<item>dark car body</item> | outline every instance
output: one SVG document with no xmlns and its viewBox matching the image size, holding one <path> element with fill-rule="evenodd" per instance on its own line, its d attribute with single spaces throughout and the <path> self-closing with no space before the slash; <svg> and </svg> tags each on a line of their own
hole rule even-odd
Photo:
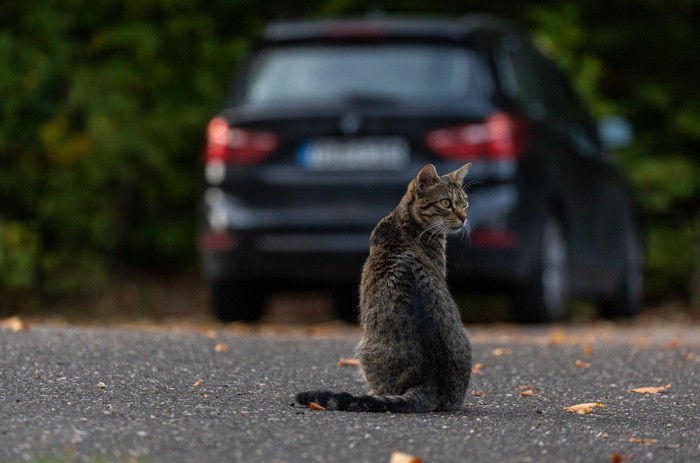
<svg viewBox="0 0 700 463">
<path fill-rule="evenodd" d="M 375 19 L 282 23 L 269 26 L 243 63 L 228 103 L 208 127 L 200 248 L 216 314 L 223 319 L 257 319 L 265 297 L 278 290 L 318 287 L 332 291 L 340 315 L 351 316 L 357 304 L 356 290 L 372 227 L 397 205 L 411 180 L 425 164 L 433 163 L 441 175 L 472 161 L 468 180 L 470 238 L 453 238 L 448 245 L 449 280 L 453 290 L 490 288 L 508 292 L 513 298 L 513 317 L 520 321 L 548 321 L 563 318 L 570 293 L 590 295 L 600 299 L 604 315 L 631 315 L 638 310 L 641 287 L 641 249 L 632 195 L 615 166 L 609 160 L 594 121 L 559 69 L 541 54 L 518 28 L 495 18 L 469 17 L 459 20 Z"/>
</svg>

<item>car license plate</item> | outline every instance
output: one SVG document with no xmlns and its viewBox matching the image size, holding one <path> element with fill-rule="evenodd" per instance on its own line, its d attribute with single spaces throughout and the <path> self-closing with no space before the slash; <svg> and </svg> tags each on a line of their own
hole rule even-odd
<svg viewBox="0 0 700 463">
<path fill-rule="evenodd" d="M 313 170 L 394 170 L 403 168 L 408 164 L 410 155 L 408 142 L 404 138 L 394 137 L 378 137 L 376 138 L 355 138 L 346 140 L 332 139 L 317 139 L 301 144 L 297 153 L 297 160 L 302 167 Z"/>
</svg>

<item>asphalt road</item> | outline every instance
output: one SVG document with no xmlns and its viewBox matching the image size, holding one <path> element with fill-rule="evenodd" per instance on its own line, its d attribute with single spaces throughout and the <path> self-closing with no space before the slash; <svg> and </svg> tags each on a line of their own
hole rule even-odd
<svg viewBox="0 0 700 463">
<path fill-rule="evenodd" d="M 0 330 L 0 461 L 179 462 L 389 462 L 394 449 L 417 456 L 424 462 L 700 462 L 700 327 L 599 325 L 591 327 L 525 328 L 470 328 L 477 365 L 463 412 L 415 415 L 373 414 L 315 411 L 291 405 L 293 392 L 317 386 L 363 392 L 354 367 L 337 366 L 338 359 L 350 356 L 359 334 L 355 330 L 330 328 L 288 330 L 269 328 L 251 333 L 242 328 L 189 329 L 127 328 L 118 329 L 34 326 L 25 331 Z M 567 413 L 563 408 L 590 401 L 604 404 L 587 415 Z M 647 395 L 630 392 L 631 388 L 672 384 L 665 392 Z"/>
</svg>

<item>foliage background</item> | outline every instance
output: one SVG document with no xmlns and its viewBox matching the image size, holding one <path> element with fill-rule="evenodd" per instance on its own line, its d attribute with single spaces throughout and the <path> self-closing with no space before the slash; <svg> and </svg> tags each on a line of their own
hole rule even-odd
<svg viewBox="0 0 700 463">
<path fill-rule="evenodd" d="M 377 2 L 358 0 L 305 1 L 199 0 L 2 0 L 0 8 L 0 312 L 48 306 L 67 297 L 98 295 L 115 282 L 115 275 L 180 274 L 196 269 L 195 226 L 203 128 L 222 103 L 237 63 L 253 37 L 270 20 L 364 15 L 378 8 Z M 700 1 L 612 0 L 514 2 L 499 0 L 483 1 L 405 0 L 383 2 L 380 9 L 389 14 L 432 14 L 459 15 L 476 11 L 502 15 L 528 26 L 542 49 L 565 66 L 596 115 L 619 114 L 630 119 L 637 135 L 634 144 L 616 157 L 639 193 L 647 239 L 647 297 L 650 302 L 678 301 L 700 306 L 700 96 L 697 79 L 700 75 Z"/>
</svg>

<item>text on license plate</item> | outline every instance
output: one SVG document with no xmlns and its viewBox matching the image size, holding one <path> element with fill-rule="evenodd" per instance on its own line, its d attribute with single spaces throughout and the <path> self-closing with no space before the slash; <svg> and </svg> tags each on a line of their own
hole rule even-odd
<svg viewBox="0 0 700 463">
<path fill-rule="evenodd" d="M 374 138 L 341 140 L 335 139 L 319 139 L 306 142 L 300 146 L 297 155 L 298 162 L 303 168 L 318 170 L 344 170 L 367 169 L 390 170 L 403 168 L 409 163 L 410 151 L 408 143 L 405 139 L 394 137 L 385 138 Z"/>
</svg>

